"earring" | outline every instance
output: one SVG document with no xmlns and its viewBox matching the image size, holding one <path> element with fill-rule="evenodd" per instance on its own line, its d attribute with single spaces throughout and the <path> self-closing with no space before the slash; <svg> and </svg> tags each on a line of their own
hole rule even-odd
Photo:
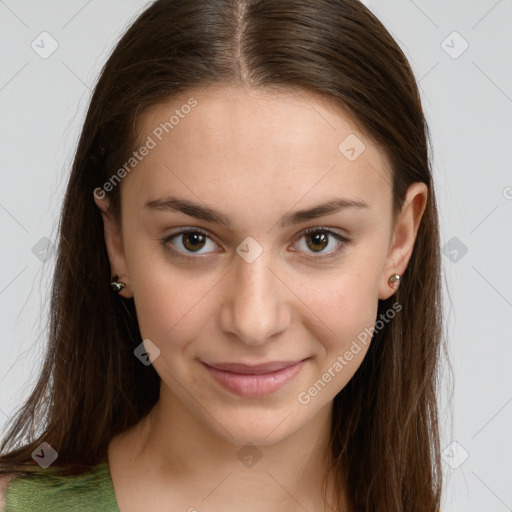
<svg viewBox="0 0 512 512">
<path fill-rule="evenodd" d="M 397 289 L 399 285 L 400 281 L 400 276 L 396 273 L 391 275 L 388 281 L 388 283 L 392 288 Z"/>
<path fill-rule="evenodd" d="M 118 293 L 127 285 L 123 282 L 121 282 L 117 281 L 117 280 L 119 276 L 117 275 L 115 275 L 112 282 L 110 283 L 111 287 L 114 292 Z"/>
</svg>

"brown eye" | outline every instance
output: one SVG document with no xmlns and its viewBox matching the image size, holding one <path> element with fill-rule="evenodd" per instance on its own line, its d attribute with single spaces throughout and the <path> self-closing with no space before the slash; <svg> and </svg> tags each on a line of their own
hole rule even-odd
<svg viewBox="0 0 512 512">
<path fill-rule="evenodd" d="M 315 251 L 321 251 L 328 245 L 329 241 L 329 235 L 322 231 L 315 232 L 309 233 L 305 235 L 306 239 L 306 243 L 309 248 Z"/>
<path fill-rule="evenodd" d="M 345 237 L 329 229 L 323 228 L 314 228 L 308 230 L 302 234 L 300 240 L 305 239 L 305 249 L 299 249 L 313 254 L 312 258 L 317 259 L 328 258 L 337 255 L 350 241 Z M 330 250 L 325 251 L 325 249 L 330 247 Z M 317 256 L 316 253 L 323 253 Z"/>
<path fill-rule="evenodd" d="M 184 237 L 182 239 L 183 246 L 190 251 L 200 250 L 205 244 L 205 236 L 201 233 L 193 232 L 185 233 L 180 236 Z"/>
<path fill-rule="evenodd" d="M 170 251 L 172 255 L 178 256 L 182 256 L 186 258 L 188 254 L 199 254 L 208 253 L 213 251 L 202 251 L 203 248 L 208 248 L 208 243 L 212 244 L 212 248 L 214 251 L 216 245 L 206 233 L 196 228 L 180 231 L 162 240 L 163 245 Z"/>
</svg>

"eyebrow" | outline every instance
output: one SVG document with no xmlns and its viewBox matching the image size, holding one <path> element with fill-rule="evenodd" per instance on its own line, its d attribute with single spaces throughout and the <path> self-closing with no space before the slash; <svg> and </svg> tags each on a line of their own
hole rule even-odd
<svg viewBox="0 0 512 512">
<path fill-rule="evenodd" d="M 230 228 L 230 221 L 223 213 L 186 199 L 171 196 L 163 199 L 151 200 L 145 203 L 145 207 L 151 211 L 173 211 L 180 212 L 192 217 L 208 222 L 217 223 Z M 369 204 L 360 199 L 340 198 L 336 198 L 327 202 L 320 204 L 308 209 L 304 209 L 285 214 L 280 220 L 281 227 L 297 224 L 344 210 L 351 208 L 366 209 L 370 208 Z"/>
</svg>

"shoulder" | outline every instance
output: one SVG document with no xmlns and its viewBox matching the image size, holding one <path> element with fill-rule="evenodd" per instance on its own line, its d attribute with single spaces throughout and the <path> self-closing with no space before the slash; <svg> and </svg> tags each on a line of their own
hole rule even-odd
<svg viewBox="0 0 512 512">
<path fill-rule="evenodd" d="M 0 512 L 5 512 L 5 496 L 7 487 L 10 481 L 13 477 L 13 475 L 1 475 L 0 478 Z"/>
<path fill-rule="evenodd" d="M 77 506 L 81 506 L 80 510 L 89 511 L 96 510 L 114 511 L 118 510 L 107 464 L 100 464 L 84 473 L 74 476 L 61 476 L 56 474 L 39 472 L 34 474 L 2 478 L 0 486 L 2 499 L 0 507 L 0 512 L 23 511 L 35 511 L 42 512 L 70 510 Z"/>
</svg>

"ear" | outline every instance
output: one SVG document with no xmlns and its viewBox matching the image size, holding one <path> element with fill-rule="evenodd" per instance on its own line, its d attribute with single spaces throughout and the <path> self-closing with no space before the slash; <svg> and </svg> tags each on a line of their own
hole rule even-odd
<svg viewBox="0 0 512 512">
<path fill-rule="evenodd" d="M 418 229 L 426 206 L 428 193 L 428 188 L 426 184 L 421 182 L 417 182 L 410 185 L 407 192 L 401 211 L 398 216 L 390 245 L 390 247 L 381 278 L 381 283 L 379 289 L 379 299 L 384 300 L 388 298 L 396 292 L 389 284 L 388 280 L 391 275 L 395 273 L 402 276 L 406 269 L 413 251 Z"/>
<path fill-rule="evenodd" d="M 100 198 L 94 193 L 94 200 L 101 212 L 104 228 L 104 234 L 105 242 L 111 269 L 112 278 L 118 274 L 118 281 L 126 283 L 126 286 L 118 294 L 124 297 L 128 298 L 133 296 L 129 281 L 129 274 L 124 253 L 121 228 L 116 221 L 111 212 L 110 207 L 110 202 L 107 196 Z"/>
</svg>

